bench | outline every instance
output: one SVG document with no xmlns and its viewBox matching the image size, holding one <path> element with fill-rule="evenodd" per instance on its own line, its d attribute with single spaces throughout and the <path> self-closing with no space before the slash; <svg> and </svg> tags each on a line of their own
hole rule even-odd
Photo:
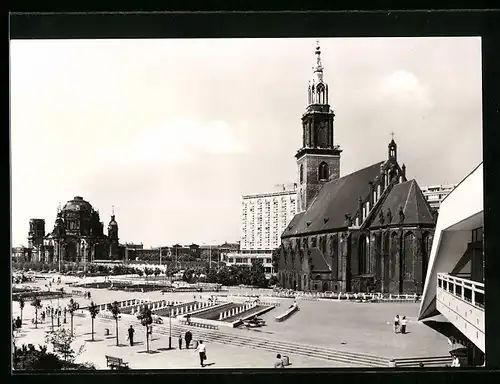
<svg viewBox="0 0 500 384">
<path fill-rule="evenodd" d="M 105 356 L 107 362 L 107 366 L 111 368 L 111 369 L 115 369 L 128 368 L 128 363 L 123 361 L 123 360 L 124 359 L 106 355 Z"/>
</svg>

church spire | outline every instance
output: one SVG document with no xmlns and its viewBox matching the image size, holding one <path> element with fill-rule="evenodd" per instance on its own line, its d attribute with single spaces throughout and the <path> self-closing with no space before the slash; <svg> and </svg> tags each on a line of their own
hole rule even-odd
<svg viewBox="0 0 500 384">
<path fill-rule="evenodd" d="M 316 60 L 315 66 L 313 66 L 313 74 L 312 78 L 309 83 L 308 90 L 308 106 L 315 105 L 328 105 L 328 85 L 324 82 L 323 75 L 323 68 L 321 58 L 321 50 L 319 42 L 317 40 L 315 52 Z"/>
<path fill-rule="evenodd" d="M 316 48 L 315 52 L 316 58 L 316 64 L 313 68 L 314 72 L 323 72 L 323 69 L 321 61 L 321 50 L 319 40 L 317 40 L 316 43 Z"/>
</svg>

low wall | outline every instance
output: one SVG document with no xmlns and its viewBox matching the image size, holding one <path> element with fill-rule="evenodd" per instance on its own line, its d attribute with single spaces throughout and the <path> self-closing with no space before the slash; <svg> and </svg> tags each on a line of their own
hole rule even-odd
<svg viewBox="0 0 500 384">
<path fill-rule="evenodd" d="M 240 326 L 242 324 L 242 320 L 245 321 L 255 316 L 260 316 L 266 313 L 275 308 L 274 306 L 269 306 L 264 308 L 263 308 L 255 312 L 252 312 L 248 314 L 240 319 L 237 320 L 230 323 L 233 328 L 236 327 Z"/>
<path fill-rule="evenodd" d="M 286 312 L 280 315 L 275 318 L 276 321 L 281 322 L 289 318 L 291 315 L 299 310 L 299 308 L 298 306 L 294 306 L 290 308 L 286 311 Z"/>
</svg>

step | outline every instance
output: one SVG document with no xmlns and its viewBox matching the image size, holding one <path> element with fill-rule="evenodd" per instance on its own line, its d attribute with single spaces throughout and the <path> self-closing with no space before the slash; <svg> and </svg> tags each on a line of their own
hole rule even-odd
<svg viewBox="0 0 500 384">
<path fill-rule="evenodd" d="M 282 343 L 277 341 L 258 338 L 248 338 L 237 335 L 233 335 L 221 332 L 199 332 L 199 337 L 205 339 L 206 341 L 252 348 L 276 351 L 278 352 L 302 355 L 309 357 L 313 356 L 317 358 L 344 363 L 351 365 L 381 367 L 385 367 L 389 365 L 389 360 L 381 357 L 359 354 L 304 345 L 289 343 Z M 156 325 L 156 332 L 162 334 L 168 334 L 168 328 L 164 325 L 160 326 Z M 174 324 L 171 329 L 175 332 L 184 331 L 185 328 Z M 100 319 L 101 321 L 112 322 L 110 319 Z"/>
</svg>

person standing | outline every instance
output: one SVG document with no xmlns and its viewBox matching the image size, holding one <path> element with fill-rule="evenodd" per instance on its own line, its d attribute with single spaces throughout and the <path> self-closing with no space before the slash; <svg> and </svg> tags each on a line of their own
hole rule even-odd
<svg viewBox="0 0 500 384">
<path fill-rule="evenodd" d="M 407 321 L 406 316 L 403 316 L 401 320 L 401 334 L 406 334 Z"/>
<path fill-rule="evenodd" d="M 132 325 L 131 324 L 128 330 L 128 339 L 130 342 L 130 346 L 133 346 L 134 333 L 135 331 Z"/>
<path fill-rule="evenodd" d="M 186 349 L 189 349 L 189 346 L 192 339 L 192 333 L 188 330 L 185 334 L 185 341 Z"/>
<path fill-rule="evenodd" d="M 182 336 L 180 333 L 178 340 L 179 350 L 182 350 Z"/>
<path fill-rule="evenodd" d="M 15 321 L 15 325 L 16 329 L 21 329 L 22 325 L 22 322 L 19 316 L 18 316 L 16 320 Z"/>
<path fill-rule="evenodd" d="M 204 362 L 206 359 L 206 347 L 202 340 L 200 340 L 196 349 L 195 348 L 195 352 L 199 352 L 200 362 L 201 367 L 205 367 Z"/>
<path fill-rule="evenodd" d="M 398 333 L 399 324 L 400 322 L 399 315 L 396 315 L 394 319 L 394 332 L 397 333 Z"/>
</svg>

